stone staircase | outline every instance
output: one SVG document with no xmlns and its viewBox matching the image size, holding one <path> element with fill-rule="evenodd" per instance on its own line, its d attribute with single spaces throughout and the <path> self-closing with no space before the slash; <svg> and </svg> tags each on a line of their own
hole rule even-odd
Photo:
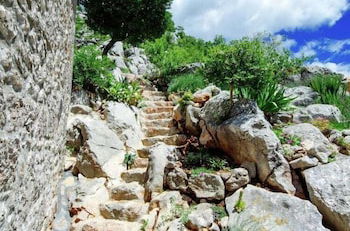
<svg viewBox="0 0 350 231">
<path fill-rule="evenodd" d="M 155 216 L 148 214 L 149 203 L 144 203 L 144 187 L 148 163 L 149 151 L 150 147 L 160 142 L 163 142 L 168 145 L 177 146 L 184 144 L 186 140 L 186 136 L 177 134 L 180 132 L 174 126 L 172 116 L 174 107 L 173 103 L 167 100 L 165 94 L 154 89 L 149 90 L 144 90 L 143 93 L 145 107 L 141 109 L 140 116 L 141 125 L 145 136 L 142 141 L 144 147 L 137 151 L 137 157 L 134 163 L 129 170 L 125 170 L 121 175 L 122 182 L 111 190 L 111 200 L 101 205 L 100 208 L 101 214 L 104 218 L 116 220 L 130 224 L 132 224 L 132 229 L 127 231 L 136 230 L 140 230 L 143 220 L 149 223 L 145 230 L 152 230 L 151 226 L 153 225 Z"/>
</svg>

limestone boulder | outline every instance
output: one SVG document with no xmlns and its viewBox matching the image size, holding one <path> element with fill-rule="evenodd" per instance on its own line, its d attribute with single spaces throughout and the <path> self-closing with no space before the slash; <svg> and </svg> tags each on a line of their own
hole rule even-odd
<svg viewBox="0 0 350 231">
<path fill-rule="evenodd" d="M 225 195 L 225 187 L 224 183 L 222 179 L 219 175 L 213 174 L 209 174 L 205 173 L 200 175 L 192 176 L 190 177 L 188 186 L 190 191 L 193 192 L 196 197 L 196 198 L 200 199 L 213 200 L 220 200 L 224 199 Z"/>
<path fill-rule="evenodd" d="M 274 133 L 270 124 L 265 118 L 263 113 L 254 102 L 245 100 L 237 101 L 231 104 L 228 93 L 223 92 L 208 101 L 202 110 L 201 132 L 200 142 L 205 145 L 211 147 L 220 148 L 231 157 L 239 164 L 246 162 L 255 162 L 259 179 L 263 182 L 267 182 L 272 186 L 282 191 L 293 194 L 296 190 L 292 184 L 291 174 L 289 166 L 283 155 L 280 141 Z"/>
<path fill-rule="evenodd" d="M 70 112 L 74 114 L 83 114 L 87 115 L 91 113 L 92 112 L 92 108 L 88 106 L 84 105 L 72 105 L 70 109 Z"/>
<path fill-rule="evenodd" d="M 100 211 L 102 216 L 107 219 L 113 219 L 127 221 L 135 221 L 140 218 L 142 214 L 146 213 L 146 208 L 142 202 L 134 201 L 122 201 L 124 202 L 116 201 L 110 201 L 100 205 Z"/>
<path fill-rule="evenodd" d="M 303 148 L 306 150 L 308 155 L 312 157 L 316 157 L 320 162 L 324 163 L 328 163 L 328 156 L 332 154 L 335 150 L 327 138 L 321 133 L 319 129 L 312 125 L 307 123 L 299 124 L 288 126 L 282 130 L 286 135 L 297 137 L 301 139 Z"/>
<path fill-rule="evenodd" d="M 121 170 L 120 166 L 123 161 L 123 155 L 125 152 L 124 142 L 109 128 L 105 122 L 96 117 L 91 116 L 77 115 L 69 118 L 68 125 L 68 134 L 75 134 L 75 135 L 70 142 L 76 145 L 81 145 L 79 153 L 77 155 L 76 169 L 86 177 L 92 178 L 93 177 L 107 177 L 113 178 L 117 177 Z"/>
<path fill-rule="evenodd" d="M 226 190 L 230 192 L 233 192 L 242 187 L 248 184 L 250 180 L 249 175 L 249 171 L 244 168 L 236 168 L 231 171 L 231 175 L 225 183 Z"/>
<path fill-rule="evenodd" d="M 203 104 L 209 100 L 211 98 L 217 95 L 221 92 L 221 90 L 215 86 L 212 85 L 197 91 L 193 94 L 193 101 L 196 103 Z"/>
<path fill-rule="evenodd" d="M 108 102 L 104 113 L 107 123 L 108 127 L 116 133 L 120 137 L 121 141 L 125 143 L 127 147 L 132 148 L 134 151 L 142 146 L 141 138 L 142 140 L 142 130 L 138 120 L 137 113 L 138 115 L 137 109 L 131 107 L 125 104 L 116 102 Z"/>
<path fill-rule="evenodd" d="M 143 188 L 139 183 L 135 182 L 131 182 L 131 183 L 120 184 L 116 186 L 111 189 L 111 198 L 115 200 L 142 200 L 143 198 L 144 189 Z"/>
<path fill-rule="evenodd" d="M 303 173 L 307 187 L 312 203 L 316 205 L 318 209 L 323 215 L 327 223 L 331 224 L 335 230 L 341 231 L 350 230 L 350 182 L 349 178 L 350 170 L 350 157 L 346 156 L 337 157 L 338 159 L 334 162 L 305 170 Z"/>
<path fill-rule="evenodd" d="M 323 104 L 313 104 L 306 107 L 307 108 L 302 108 L 295 112 L 293 116 L 293 120 L 297 123 L 306 122 L 312 121 L 318 119 L 325 119 L 327 120 L 340 122 L 342 118 L 342 116 L 341 112 L 336 106 Z"/>
<path fill-rule="evenodd" d="M 308 168 L 317 166 L 319 162 L 317 158 L 313 157 L 314 158 L 311 158 L 307 156 L 303 156 L 303 157 L 296 159 L 290 162 L 290 164 L 293 169 L 306 169 Z"/>
<path fill-rule="evenodd" d="M 314 91 L 313 90 L 312 88 L 304 86 L 297 86 L 299 87 L 287 88 L 285 92 L 285 96 L 292 97 L 290 98 L 295 98 L 291 103 L 296 106 L 306 106 L 310 105 L 314 103 L 318 96 L 318 93 Z"/>
<path fill-rule="evenodd" d="M 110 231 L 114 230 L 119 231 L 140 231 L 141 225 L 140 223 L 123 221 L 118 220 L 106 219 L 99 217 L 95 218 L 92 218 L 78 222 L 79 223 L 73 223 L 72 227 L 69 231 Z"/>
<path fill-rule="evenodd" d="M 188 105 L 186 108 L 185 126 L 186 130 L 190 132 L 190 134 L 192 134 L 198 136 L 200 135 L 200 125 L 199 127 L 200 116 L 199 116 L 201 109 L 193 106 L 192 105 Z"/>
<path fill-rule="evenodd" d="M 214 213 L 212 209 L 212 205 L 207 203 L 199 203 L 195 208 L 189 215 L 188 217 L 189 221 L 186 223 L 186 227 L 190 228 L 192 230 L 199 230 L 208 229 L 213 225 L 214 221 Z"/>
<path fill-rule="evenodd" d="M 166 182 L 168 187 L 172 190 L 179 190 L 183 192 L 185 192 L 187 191 L 188 183 L 188 179 L 187 175 L 182 168 L 176 167 L 175 168 L 169 171 L 166 177 Z"/>
<path fill-rule="evenodd" d="M 226 209 L 229 214 L 229 227 L 240 227 L 244 224 L 250 224 L 256 230 L 263 230 L 290 231 L 300 230 L 311 231 L 324 231 L 329 229 L 324 228 L 322 224 L 322 216 L 314 205 L 310 202 L 287 194 L 281 193 L 270 192 L 264 189 L 249 185 L 244 190 L 242 189 L 237 191 L 231 196 L 226 198 Z M 239 213 L 236 212 L 235 206 L 238 200 L 241 190 L 243 190 L 243 195 L 242 200 L 245 204 L 245 207 L 243 211 Z"/>
<path fill-rule="evenodd" d="M 152 198 L 152 194 L 159 193 L 163 192 L 163 187 L 165 183 L 165 173 L 166 167 L 169 163 L 177 160 L 177 151 L 175 147 L 167 145 L 163 143 L 159 143 L 150 148 L 149 152 L 150 154 L 149 160 L 149 164 L 146 172 L 145 195 L 145 201 L 150 201 Z"/>
</svg>

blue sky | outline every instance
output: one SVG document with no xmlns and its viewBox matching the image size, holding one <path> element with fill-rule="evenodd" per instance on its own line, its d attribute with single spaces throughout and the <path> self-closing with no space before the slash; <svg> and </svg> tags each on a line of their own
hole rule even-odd
<svg viewBox="0 0 350 231">
<path fill-rule="evenodd" d="M 174 20 L 177 25 L 183 26 L 188 34 L 208 40 L 212 39 L 219 33 L 229 40 L 236 39 L 246 36 L 252 36 L 258 33 L 267 32 L 275 35 L 283 41 L 283 45 L 293 51 L 296 56 L 306 55 L 315 57 L 309 64 L 316 65 L 325 66 L 335 71 L 350 75 L 350 0 L 174 0 L 171 10 L 174 16 Z"/>
</svg>

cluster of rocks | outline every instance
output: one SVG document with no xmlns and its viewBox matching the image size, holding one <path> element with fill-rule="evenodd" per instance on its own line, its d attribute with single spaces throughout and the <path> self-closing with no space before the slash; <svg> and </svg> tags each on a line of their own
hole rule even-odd
<svg viewBox="0 0 350 231">
<path fill-rule="evenodd" d="M 176 106 L 174 117 L 183 131 L 200 136 L 200 143 L 208 147 L 221 149 L 238 164 L 245 168 L 249 175 L 263 184 L 267 184 L 271 188 L 291 195 L 274 193 L 282 196 L 284 201 L 288 199 L 288 203 L 295 200 L 308 205 L 303 205 L 296 202 L 296 211 L 300 211 L 297 206 L 310 209 L 303 214 L 310 214 L 310 221 L 306 222 L 309 230 L 327 230 L 321 225 L 322 214 L 327 225 L 337 230 L 350 230 L 350 211 L 345 211 L 350 202 L 348 188 L 349 181 L 344 180 L 345 174 L 350 172 L 350 168 L 343 163 L 350 161 L 350 157 L 341 154 L 348 154 L 349 146 L 348 131 L 339 132 L 335 130 L 325 133 L 310 123 L 317 119 L 341 121 L 342 117 L 340 110 L 336 107 L 331 105 L 314 104 L 318 95 L 307 87 L 297 87 L 286 90 L 286 94 L 295 97 L 293 103 L 297 109 L 292 112 L 280 113 L 275 121 L 281 123 L 282 134 L 299 142 L 282 143 L 273 131 L 272 125 L 265 118 L 264 114 L 254 102 L 246 100 L 235 100 L 231 103 L 229 93 L 212 86 L 210 86 L 195 93 L 192 101 L 186 107 Z M 276 203 L 269 198 L 251 210 L 249 208 L 246 215 L 235 213 L 229 219 L 237 219 L 242 216 L 249 219 L 258 211 L 267 212 L 264 203 Z M 284 219 L 280 209 L 277 208 L 279 219 L 271 218 L 282 223 L 280 230 L 289 230 L 287 224 L 293 224 L 288 214 Z M 307 186 L 305 194 L 309 195 L 312 203 L 290 196 L 303 190 L 303 180 Z M 249 204 L 256 199 L 256 190 L 267 194 L 272 193 L 265 190 L 248 185 L 244 192 L 254 191 L 253 198 L 246 197 Z M 272 224 L 270 219 L 266 217 L 266 221 L 259 223 L 265 228 L 279 226 L 278 224 Z M 226 185 L 226 206 L 231 206 L 227 211 L 232 211 L 233 202 L 227 203 L 229 199 Z M 175 188 L 171 176 L 167 187 L 182 190 L 186 187 Z M 238 198 L 237 190 L 249 182 L 234 187 L 234 199 Z M 175 182 L 183 184 L 188 181 L 186 177 L 179 181 L 175 178 Z M 289 229 L 293 230 L 299 225 L 294 223 Z M 332 196 L 331 189 L 337 190 Z M 285 205 L 290 209 L 294 206 Z M 297 218 L 301 221 L 306 218 Z M 306 224 L 300 223 L 301 227 Z M 321 172 L 326 170 L 327 174 Z"/>
</svg>

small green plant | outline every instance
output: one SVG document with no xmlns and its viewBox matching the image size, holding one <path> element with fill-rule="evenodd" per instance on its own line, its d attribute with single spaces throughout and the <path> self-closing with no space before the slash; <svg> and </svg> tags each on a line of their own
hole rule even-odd
<svg viewBox="0 0 350 231">
<path fill-rule="evenodd" d="M 190 104 L 192 102 L 193 96 L 191 92 L 185 92 L 181 98 L 179 99 L 178 104 L 183 108 Z"/>
<path fill-rule="evenodd" d="M 332 121 L 330 123 L 330 128 L 332 129 L 341 130 L 339 131 L 343 130 L 350 129 L 350 120 L 346 121 L 340 121 L 342 122 Z"/>
<path fill-rule="evenodd" d="M 312 124 L 316 127 L 320 129 L 321 132 L 326 131 L 330 129 L 330 121 L 326 119 L 318 118 L 320 119 L 317 119 L 313 121 L 312 120 Z"/>
<path fill-rule="evenodd" d="M 215 205 L 215 206 L 212 207 L 212 209 L 214 213 L 215 219 L 218 220 L 222 219 L 224 217 L 228 216 L 228 214 L 225 208 L 224 207 Z"/>
<path fill-rule="evenodd" d="M 294 146 L 300 146 L 301 144 L 301 139 L 299 137 L 285 134 L 286 133 L 283 133 L 282 129 L 278 128 L 273 130 L 277 137 L 278 137 L 282 144 L 288 144 Z"/>
<path fill-rule="evenodd" d="M 203 88 L 207 85 L 203 76 L 199 74 L 184 74 L 182 75 L 173 77 L 173 78 L 170 83 L 168 88 L 168 92 L 173 93 L 180 93 L 189 92 L 193 93 L 198 90 Z"/>
<path fill-rule="evenodd" d="M 195 168 L 202 167 L 211 171 L 217 171 L 221 170 L 226 169 L 230 166 L 227 160 L 217 155 L 215 155 L 209 152 L 205 149 L 200 149 L 199 151 L 195 152 L 189 152 L 186 156 L 184 162 L 185 166 L 188 168 Z"/>
<path fill-rule="evenodd" d="M 130 70 L 128 68 L 122 67 L 124 68 L 120 68 L 123 74 L 124 73 L 130 73 Z"/>
<path fill-rule="evenodd" d="M 136 158 L 136 154 L 128 153 L 127 152 L 124 156 L 124 161 L 122 162 L 126 165 L 127 171 L 130 167 L 134 162 Z"/>
<path fill-rule="evenodd" d="M 243 191 L 244 190 L 240 191 L 239 196 L 239 198 L 236 203 L 234 207 L 235 211 L 238 213 L 240 213 L 244 211 L 246 207 L 246 203 L 243 200 Z"/>
<path fill-rule="evenodd" d="M 142 221 L 142 225 L 140 229 L 140 231 L 146 231 L 146 229 L 148 225 L 149 221 L 145 219 L 140 220 Z"/>
<path fill-rule="evenodd" d="M 143 98 L 142 99 L 142 94 L 141 92 L 142 90 L 139 84 L 135 82 L 131 83 L 123 82 L 119 82 L 115 81 L 111 86 L 107 88 L 108 95 L 107 98 L 114 101 L 127 103 L 127 104 L 136 106 L 140 103 Z"/>
<path fill-rule="evenodd" d="M 207 173 L 208 174 L 210 174 L 214 172 L 214 170 L 204 167 L 199 167 L 191 169 L 191 175 L 194 176 L 202 176 Z"/>
<path fill-rule="evenodd" d="M 210 157 L 208 162 L 209 162 L 208 164 L 210 168 L 217 171 L 220 170 L 226 169 L 228 167 L 228 163 L 227 160 L 217 157 Z"/>
<path fill-rule="evenodd" d="M 328 156 L 328 163 L 330 163 L 336 161 L 336 157 L 337 153 L 335 152 L 332 153 L 332 154 Z"/>
</svg>

